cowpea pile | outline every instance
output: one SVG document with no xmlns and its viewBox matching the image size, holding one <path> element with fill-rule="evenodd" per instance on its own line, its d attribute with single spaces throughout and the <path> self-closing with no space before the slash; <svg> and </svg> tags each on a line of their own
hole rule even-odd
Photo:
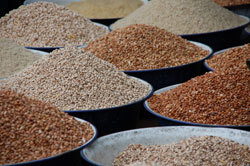
<svg viewBox="0 0 250 166">
<path fill-rule="evenodd" d="M 127 27 L 115 30 L 100 38 L 90 43 L 85 49 L 90 51 L 100 58 L 113 64 L 118 68 L 123 71 L 135 70 L 156 69 L 177 66 L 186 64 L 200 60 L 204 58 L 209 55 L 209 51 L 205 50 L 194 44 L 178 36 L 171 33 L 164 29 L 161 29 L 155 26 L 151 26 L 142 24 L 135 24 Z"/>
<path fill-rule="evenodd" d="M 67 47 L 67 48 L 55 50 L 44 58 L 40 60 L 18 73 L 0 82 L 0 88 L 9 89 L 26 95 L 29 97 L 53 104 L 61 110 L 83 110 L 107 108 L 119 106 L 137 101 L 147 96 L 151 90 L 149 85 L 128 76 L 119 70 L 113 65 L 96 57 L 91 52 L 86 52 L 81 48 Z"/>
<path fill-rule="evenodd" d="M 246 60 L 249 59 L 250 59 L 250 43 L 239 47 L 232 48 L 222 53 L 218 54 L 207 60 L 208 65 L 212 68 L 217 71 L 222 71 L 229 70 L 232 72 L 233 72 L 239 68 L 244 68 L 246 65 Z"/>
<path fill-rule="evenodd" d="M 83 17 L 83 16 L 72 11 L 63 6 L 48 2 L 36 2 L 27 5 L 23 5 L 7 14 L 4 17 L 0 18 L 0 37 L 10 38 L 14 40 L 20 44 L 20 45 L 34 47 L 62 47 L 68 45 L 78 46 L 79 45 L 85 45 L 90 41 L 102 36 L 109 31 L 104 27 L 98 26 L 89 20 Z"/>
<path fill-rule="evenodd" d="M 115 29 L 125 27 L 132 24 L 145 24 L 159 27 L 167 30 L 177 35 L 202 33 L 218 31 L 233 28 L 247 23 L 248 21 L 245 19 L 222 7 L 211 0 L 151 0 L 146 4 L 139 8 L 129 15 L 124 18 L 117 21 L 111 25 L 111 29 Z"/>
<path fill-rule="evenodd" d="M 113 160 L 112 166 L 122 166 L 126 165 L 133 166 L 139 166 L 138 164 L 132 164 L 135 163 L 140 163 L 140 166 L 178 166 L 184 165 L 201 166 L 205 166 L 224 165 L 228 166 L 232 165 L 243 166 L 249 166 L 250 162 L 250 150 L 247 145 L 243 145 L 231 140 L 216 136 L 198 136 L 181 140 L 181 141 L 165 145 L 156 145 L 146 146 L 139 144 L 131 144 Z"/>
<path fill-rule="evenodd" d="M 95 133 L 89 123 L 83 122 L 79 122 L 67 114 L 62 112 L 55 107 L 45 103 L 35 100 L 33 100 L 21 94 L 18 94 L 8 90 L 6 91 L 0 90 L 0 165 L 12 164 L 42 159 L 57 155 L 74 149 L 80 147 L 92 138 Z"/>
</svg>

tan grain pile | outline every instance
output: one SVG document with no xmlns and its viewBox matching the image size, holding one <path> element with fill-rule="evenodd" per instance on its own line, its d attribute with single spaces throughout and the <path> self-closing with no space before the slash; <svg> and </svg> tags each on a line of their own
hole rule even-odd
<svg viewBox="0 0 250 166">
<path fill-rule="evenodd" d="M 215 70 L 218 71 L 224 72 L 225 70 L 229 70 L 232 72 L 233 72 L 239 68 L 244 68 L 246 65 L 246 60 L 249 59 L 250 59 L 250 42 L 249 44 L 245 44 L 245 45 L 240 47 L 232 48 L 224 52 L 214 56 L 213 57 L 207 60 L 208 65 Z"/>
<path fill-rule="evenodd" d="M 12 74 L 23 69 L 27 66 L 31 64 L 42 57 L 39 53 L 35 53 L 21 46 L 12 40 L 3 38 L 0 38 L 0 78 L 5 77 L 7 77 Z"/>
<path fill-rule="evenodd" d="M 59 49 L 54 51 L 45 58 L 36 62 L 24 70 L 0 82 L 0 87 L 5 87 L 26 95 L 29 97 L 53 104 L 61 110 L 82 110 L 107 108 L 119 106 L 137 101 L 145 97 L 150 91 L 150 87 L 147 85 L 129 77 L 125 73 L 121 72 L 111 64 L 98 58 L 91 53 L 85 52 L 80 48 L 74 48 Z"/>
<path fill-rule="evenodd" d="M 193 44 L 186 40 L 163 29 L 154 26 L 150 26 L 141 24 L 135 24 L 127 27 L 115 30 L 100 38 L 90 43 L 85 49 L 90 51 L 98 57 L 115 65 L 119 69 L 124 71 L 133 70 L 156 69 L 177 66 L 186 64 L 200 60 L 208 56 L 209 52 Z"/>
<path fill-rule="evenodd" d="M 54 47 L 70 45 L 82 45 L 86 44 L 90 41 L 104 35 L 108 31 L 103 27 L 97 26 L 92 22 L 81 15 L 74 12 L 62 6 L 53 3 L 45 2 L 36 2 L 27 5 L 23 5 L 7 14 L 4 17 L 0 18 L 0 37 L 11 38 L 20 44 L 25 46 L 38 47 Z"/>
<path fill-rule="evenodd" d="M 148 166 L 182 166 L 186 165 L 199 166 L 208 166 L 223 165 L 228 166 L 232 165 L 243 166 L 249 166 L 250 162 L 250 148 L 246 145 L 242 145 L 234 141 L 227 139 L 215 136 L 199 136 L 185 139 L 178 142 L 165 145 L 156 145 L 146 146 L 138 144 L 131 144 L 113 160 L 112 166 L 122 166 L 131 164 L 135 162 L 142 162 L 151 163 L 149 162 L 157 163 L 157 165 L 152 164 Z"/>
<path fill-rule="evenodd" d="M 56 108 L 48 104 L 28 98 L 21 94 L 17 94 L 13 92 L 0 90 L 0 165 L 11 164 L 30 161 L 46 158 L 68 151 L 72 150 L 81 146 L 91 139 L 93 136 L 94 132 L 89 123 L 79 122 L 72 117 L 60 111 Z"/>
<path fill-rule="evenodd" d="M 243 5 L 250 4 L 250 0 L 212 0 L 215 2 L 219 5 L 224 6 L 230 6 Z"/>
<path fill-rule="evenodd" d="M 191 34 L 200 33 L 211 32 L 233 28 L 247 23 L 247 20 L 242 18 L 228 10 L 218 5 L 211 0 L 153 0 L 139 8 L 135 11 L 126 17 L 114 23 L 111 27 L 113 29 L 121 28 L 133 24 L 144 24 L 156 26 L 167 30 L 170 32 L 177 34 Z"/>
<path fill-rule="evenodd" d="M 70 9 L 79 13 L 88 18 L 98 18 L 96 19 L 105 18 L 120 18 L 126 16 L 144 4 L 141 0 L 82 0 L 80 1 L 72 2 L 68 5 L 66 7 Z"/>
</svg>

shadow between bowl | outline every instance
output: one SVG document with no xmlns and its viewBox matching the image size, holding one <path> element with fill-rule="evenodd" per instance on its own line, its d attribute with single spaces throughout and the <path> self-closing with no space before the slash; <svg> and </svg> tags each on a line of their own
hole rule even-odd
<svg viewBox="0 0 250 166">
<path fill-rule="evenodd" d="M 119 106 L 108 108 L 97 109 L 89 110 L 66 110 L 63 112 L 67 113 L 72 116 L 77 117 L 81 119 L 85 119 L 95 125 L 98 131 L 100 137 L 101 136 L 106 135 L 112 133 L 136 128 L 136 123 L 140 115 L 140 112 L 145 111 L 143 106 L 143 102 L 149 98 L 153 93 L 153 87 L 147 82 L 138 78 L 132 77 L 137 80 L 138 80 L 147 85 L 150 87 L 150 92 L 145 96 L 139 100 L 134 102 Z"/>
<path fill-rule="evenodd" d="M 97 130 L 95 126 L 87 121 L 78 118 L 74 118 L 77 120 L 84 123 L 85 122 L 89 123 L 94 132 L 94 134 L 92 138 L 84 144 L 81 146 L 76 148 L 69 151 L 64 152 L 47 158 L 36 160 L 25 162 L 13 164 L 3 165 L 6 166 L 53 166 L 57 165 L 64 166 L 74 165 L 78 165 L 80 166 L 82 162 L 82 160 L 79 153 L 80 151 L 81 150 L 92 143 L 97 137 Z"/>
<path fill-rule="evenodd" d="M 244 24 L 234 28 L 222 30 L 220 31 L 211 32 L 194 34 L 185 34 L 179 35 L 182 37 L 188 40 L 190 40 L 200 42 L 208 45 L 211 46 L 214 51 L 218 51 L 223 49 L 239 45 L 241 45 L 241 36 L 245 28 L 250 24 L 250 19 L 247 17 L 242 15 L 238 15 L 248 21 Z"/>
<path fill-rule="evenodd" d="M 173 119 L 159 114 L 153 111 L 150 107 L 147 100 L 146 102 L 145 100 L 144 105 L 145 109 L 150 113 L 158 118 L 158 122 L 159 126 L 187 126 L 193 126 L 210 127 L 217 127 L 230 128 L 243 130 L 250 131 L 250 125 L 221 125 L 203 124 L 190 122 Z M 175 85 L 169 86 L 158 90 L 153 93 L 155 94 L 159 94 L 168 91 L 177 87 L 182 84 L 177 84 Z"/>
<path fill-rule="evenodd" d="M 207 70 L 204 66 L 204 61 L 212 56 L 213 52 L 212 48 L 204 44 L 198 42 L 190 41 L 192 43 L 204 49 L 209 51 L 209 54 L 205 57 L 204 58 L 197 61 L 182 65 L 178 66 L 156 69 L 144 70 L 124 71 L 126 74 L 145 80 L 151 84 L 155 90 L 160 89 L 167 86 L 175 84 L 182 83 L 196 76 L 204 74 Z"/>
<path fill-rule="evenodd" d="M 108 166 L 112 165 L 112 162 L 116 156 L 126 148 L 130 144 L 155 145 L 169 144 L 175 142 L 179 141 L 183 139 L 192 137 L 197 136 L 217 136 L 229 139 L 237 142 L 241 144 L 245 144 L 249 146 L 250 144 L 250 133 L 248 132 L 234 129 L 222 128 L 199 127 L 193 126 L 169 126 L 167 127 L 158 127 L 139 129 L 121 132 L 116 133 L 101 137 L 95 140 L 95 142 L 86 148 L 81 151 L 81 156 L 89 165 L 100 166 Z"/>
</svg>

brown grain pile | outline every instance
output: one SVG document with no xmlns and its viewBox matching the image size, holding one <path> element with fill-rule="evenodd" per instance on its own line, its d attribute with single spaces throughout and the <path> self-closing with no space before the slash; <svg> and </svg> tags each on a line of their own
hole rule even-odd
<svg viewBox="0 0 250 166">
<path fill-rule="evenodd" d="M 113 29 L 121 28 L 133 24 L 145 24 L 159 27 L 167 30 L 170 32 L 177 34 L 191 34 L 211 32 L 233 28 L 247 23 L 247 20 L 242 18 L 230 11 L 218 5 L 211 0 L 153 0 L 139 8 L 135 11 L 126 17 L 115 22 L 111 27 Z"/>
<path fill-rule="evenodd" d="M 221 71 L 210 72 L 203 75 L 194 78 L 171 90 L 158 94 L 154 95 L 148 100 L 150 108 L 155 112 L 167 117 L 183 121 L 203 124 L 224 125 L 250 125 L 250 109 L 250 98 L 249 94 L 250 90 L 250 73 L 246 65 L 242 68 L 233 70 Z"/>
<path fill-rule="evenodd" d="M 72 117 L 52 106 L 45 103 L 28 98 L 21 94 L 17 94 L 10 91 L 1 91 L 0 92 L 0 165 L 11 164 L 30 161 L 41 159 L 56 155 L 76 148 L 84 144 L 93 137 L 94 132 L 89 123 L 79 122 Z"/>
<path fill-rule="evenodd" d="M 22 46 L 18 45 L 17 43 L 12 40 L 3 38 L 0 38 L 0 78 L 3 77 L 7 77 L 12 74 L 23 69 L 27 66 L 31 64 L 42 57 L 39 53 L 35 53 L 27 49 Z"/>
<path fill-rule="evenodd" d="M 190 63 L 201 59 L 207 56 L 210 53 L 206 50 L 204 50 L 199 47 L 180 37 L 157 27 L 140 24 L 135 24 L 127 27 L 115 30 L 100 38 L 95 41 L 91 42 L 85 49 L 90 51 L 98 57 L 115 65 L 118 69 L 123 70 L 133 70 L 156 69 L 177 66 Z"/>
<path fill-rule="evenodd" d="M 143 5 L 143 2 L 140 0 L 82 0 L 80 1 L 72 2 L 66 6 L 68 8 L 79 13 L 88 18 L 95 18 L 99 19 L 108 18 L 120 18 L 126 16 L 135 10 L 139 7 Z"/>
<path fill-rule="evenodd" d="M 232 48 L 224 52 L 214 56 L 211 58 L 207 60 L 207 62 L 209 66 L 217 71 L 222 71 L 229 70 L 232 72 L 238 68 L 244 68 L 246 65 L 246 60 L 249 59 L 250 59 L 250 43 L 240 47 Z"/>
<path fill-rule="evenodd" d="M 250 0 L 212 0 L 219 5 L 224 6 L 230 6 L 243 5 L 250 4 Z"/>
<path fill-rule="evenodd" d="M 24 46 L 39 47 L 54 47 L 70 45 L 74 45 L 74 46 L 87 44 L 90 41 L 102 36 L 107 32 L 106 28 L 98 26 L 93 23 L 89 20 L 78 14 L 62 6 L 53 3 L 45 2 L 36 2 L 28 5 L 22 5 L 17 9 L 13 10 L 0 19 L 0 37 L 10 38 L 14 40 L 20 44 Z"/>
<path fill-rule="evenodd" d="M 5 88 L 13 90 L 26 95 L 29 97 L 45 102 L 51 103 L 61 110 L 83 110 L 107 108 L 119 106 L 137 101 L 147 96 L 150 91 L 149 85 L 132 78 L 121 72 L 111 64 L 98 58 L 89 52 L 85 52 L 82 48 L 75 48 L 71 47 L 68 48 L 56 50 L 41 60 L 36 62 L 24 70 L 0 82 L 0 88 Z"/>
<path fill-rule="evenodd" d="M 195 137 L 184 139 L 178 142 L 165 145 L 156 145 L 146 146 L 139 144 L 131 144 L 122 152 L 115 158 L 112 164 L 114 166 L 122 166 L 130 164 L 136 162 L 154 162 L 158 164 L 152 164 L 149 166 L 177 166 L 175 165 L 182 166 L 186 165 L 199 166 L 209 166 L 222 165 L 229 166 L 233 165 L 242 166 L 249 166 L 250 162 L 250 148 L 246 145 L 242 145 L 234 141 L 219 137 L 215 136 L 199 136 Z"/>
</svg>

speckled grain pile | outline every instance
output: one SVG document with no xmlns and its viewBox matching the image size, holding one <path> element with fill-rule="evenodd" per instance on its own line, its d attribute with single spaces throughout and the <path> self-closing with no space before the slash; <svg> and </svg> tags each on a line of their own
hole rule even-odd
<svg viewBox="0 0 250 166">
<path fill-rule="evenodd" d="M 89 52 L 85 52 L 82 48 L 75 48 L 71 47 L 68 48 L 56 50 L 51 53 L 41 60 L 36 62 L 24 70 L 0 82 L 0 88 L 5 88 L 13 90 L 26 95 L 29 97 L 53 104 L 61 110 L 82 110 L 107 108 L 119 106 L 137 101 L 147 96 L 150 91 L 150 86 L 132 78 L 121 72 L 111 64 L 98 58 Z"/>
</svg>

